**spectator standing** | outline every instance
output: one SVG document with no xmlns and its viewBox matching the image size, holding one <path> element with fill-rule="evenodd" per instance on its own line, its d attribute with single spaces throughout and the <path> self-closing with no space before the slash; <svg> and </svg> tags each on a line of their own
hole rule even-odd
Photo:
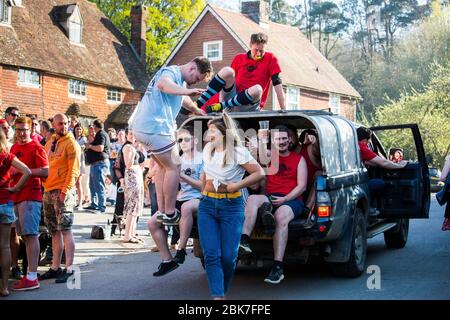
<svg viewBox="0 0 450 320">
<path fill-rule="evenodd" d="M 72 134 L 68 132 L 68 120 L 66 116 L 62 114 L 56 114 L 53 119 L 53 126 L 56 133 L 52 140 L 47 143 L 45 147 L 48 154 L 50 168 L 48 177 L 44 183 L 45 192 L 44 195 L 44 214 L 47 227 L 52 236 L 52 244 L 53 254 L 52 265 L 47 272 L 40 276 L 40 280 L 43 280 L 56 278 L 55 283 L 65 283 L 74 273 L 72 267 L 74 258 L 75 244 L 72 232 L 73 216 L 73 209 L 75 205 L 76 192 L 75 187 L 76 181 L 79 175 L 80 165 L 80 149 Z M 65 252 L 65 270 L 60 268 L 63 251 Z"/>
<path fill-rule="evenodd" d="M 18 159 L 14 154 L 10 153 L 7 144 L 6 133 L 2 130 L 0 130 L 0 163 L 3 163 L 0 167 L 0 275 L 0 297 L 5 297 L 9 295 L 8 286 L 8 277 L 11 264 L 10 237 L 11 225 L 17 219 L 14 213 L 13 200 L 12 195 L 18 192 L 25 184 L 31 173 L 30 169 Z M 17 184 L 13 187 L 9 187 L 10 183 L 10 167 L 21 173 L 21 177 Z"/>
<path fill-rule="evenodd" d="M 14 126 L 16 119 L 20 116 L 19 109 L 18 107 L 12 106 L 10 107 L 8 107 L 5 111 L 5 120 L 8 122 L 9 126 L 9 130 L 7 138 L 7 140 L 12 141 L 14 137 Z"/>
<path fill-rule="evenodd" d="M 80 155 L 80 174 L 78 178 L 76 183 L 77 193 L 77 204 L 75 209 L 83 207 L 83 204 L 88 203 L 89 199 L 88 194 L 88 180 L 85 159 L 85 146 L 88 142 L 86 137 L 84 135 L 84 130 L 80 122 L 75 127 L 73 133 L 76 141 L 80 147 L 81 150 Z"/>
<path fill-rule="evenodd" d="M 17 158 L 30 168 L 31 172 L 31 176 L 23 188 L 18 192 L 13 195 L 14 207 L 17 218 L 16 225 L 16 233 L 23 238 L 25 243 L 29 270 L 28 274 L 24 275 L 19 281 L 13 284 L 13 290 L 21 291 L 35 289 L 41 287 L 37 278 L 37 269 L 39 260 L 40 246 L 38 238 L 39 234 L 39 225 L 41 218 L 42 200 L 41 178 L 47 178 L 49 166 L 46 153 L 40 143 L 31 139 L 32 125 L 32 120 L 27 117 L 18 117 L 15 124 L 16 138 L 17 142 L 12 146 L 11 151 Z M 14 170 L 11 172 L 13 184 L 17 184 L 23 174 Z"/>
<path fill-rule="evenodd" d="M 103 130 L 104 126 L 102 121 L 98 119 L 93 121 L 93 126 L 96 134 L 94 140 L 85 144 L 86 154 L 86 159 L 90 166 L 89 188 L 91 195 L 91 204 L 85 209 L 101 213 L 105 213 L 106 209 L 106 190 L 105 179 L 109 172 L 109 156 L 110 142 L 108 134 Z"/>
</svg>

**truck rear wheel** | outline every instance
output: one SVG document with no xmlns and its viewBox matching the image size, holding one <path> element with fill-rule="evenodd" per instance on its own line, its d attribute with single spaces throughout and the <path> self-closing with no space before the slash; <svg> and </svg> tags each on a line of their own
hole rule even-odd
<svg viewBox="0 0 450 320">
<path fill-rule="evenodd" d="M 363 213 L 361 209 L 357 208 L 355 214 L 353 226 L 352 239 L 351 249 L 349 261 L 344 263 L 331 263 L 330 265 L 332 273 L 337 276 L 341 277 L 345 277 L 352 278 L 360 276 L 364 270 L 367 250 L 367 238 L 366 221 Z"/>
<path fill-rule="evenodd" d="M 385 232 L 384 233 L 384 239 L 387 247 L 391 249 L 403 248 L 406 245 L 408 237 L 409 229 L 409 219 L 401 219 L 398 221 L 398 225 L 397 227 L 392 229 Z"/>
</svg>

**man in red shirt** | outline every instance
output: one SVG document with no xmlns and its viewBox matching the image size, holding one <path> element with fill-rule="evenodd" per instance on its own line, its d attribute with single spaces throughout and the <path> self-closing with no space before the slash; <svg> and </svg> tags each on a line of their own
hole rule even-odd
<svg viewBox="0 0 450 320">
<path fill-rule="evenodd" d="M 209 84 L 206 90 L 197 101 L 198 107 L 203 108 L 207 113 L 215 112 L 219 112 L 225 109 L 232 111 L 258 111 L 264 107 L 269 91 L 271 80 L 274 87 L 281 110 L 285 110 L 285 99 L 280 76 L 281 70 L 277 57 L 272 53 L 266 51 L 266 45 L 268 41 L 268 36 L 263 33 L 257 33 L 251 35 L 250 49 L 247 53 L 239 54 L 234 58 L 230 67 L 225 67 L 220 70 Z M 219 100 L 218 93 L 220 93 L 220 103 Z"/>
<path fill-rule="evenodd" d="M 357 130 L 358 142 L 360 150 L 361 159 L 366 166 L 371 166 L 380 167 L 386 169 L 400 169 L 405 167 L 408 162 L 403 160 L 398 163 L 395 163 L 379 156 L 371 150 L 368 146 L 370 140 L 372 135 L 372 131 L 368 128 L 364 127 L 359 127 Z M 384 189 L 385 185 L 383 179 L 369 179 L 369 189 L 371 201 L 371 208 L 376 208 L 377 207 L 376 203 L 377 197 Z"/>
<path fill-rule="evenodd" d="M 278 284 L 284 279 L 283 268 L 283 260 L 288 238 L 288 223 L 302 214 L 304 210 L 304 203 L 301 196 L 307 188 L 307 167 L 305 159 L 300 155 L 289 150 L 289 129 L 283 125 L 275 126 L 272 136 L 273 140 L 274 149 L 271 153 L 271 163 L 268 170 L 267 177 L 267 182 L 265 188 L 265 194 L 250 196 L 245 207 L 245 219 L 239 249 L 242 254 L 248 254 L 252 252 L 250 245 L 250 235 L 255 227 L 258 210 L 261 206 L 264 206 L 262 217 L 262 221 L 268 233 L 274 233 L 274 263 L 271 271 L 264 281 L 273 284 Z"/>
<path fill-rule="evenodd" d="M 11 151 L 18 159 L 30 168 L 31 172 L 31 176 L 23 188 L 18 192 L 13 195 L 16 215 L 18 219 L 16 222 L 16 231 L 25 241 L 29 270 L 28 274 L 23 276 L 19 281 L 13 284 L 13 290 L 20 291 L 35 289 L 40 287 L 37 277 L 37 270 L 40 250 L 38 238 L 42 204 L 41 178 L 47 177 L 48 173 L 48 164 L 47 155 L 43 147 L 37 142 L 32 140 L 30 136 L 32 125 L 32 120 L 27 117 L 18 117 L 15 123 L 15 129 L 17 142 L 12 146 Z M 12 176 L 13 184 L 15 184 L 21 179 L 22 173 L 12 170 Z"/>
</svg>

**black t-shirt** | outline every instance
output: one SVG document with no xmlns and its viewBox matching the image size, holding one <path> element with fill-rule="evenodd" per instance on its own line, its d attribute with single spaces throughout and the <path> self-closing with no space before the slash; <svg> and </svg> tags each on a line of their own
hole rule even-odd
<svg viewBox="0 0 450 320">
<path fill-rule="evenodd" d="M 105 147 L 104 148 L 103 152 L 96 152 L 89 148 L 86 152 L 86 161 L 89 165 L 95 162 L 109 159 L 109 155 L 110 141 L 108 134 L 103 130 L 102 130 L 98 132 L 97 132 L 95 136 L 94 140 L 92 143 L 93 146 L 99 145 L 103 145 Z"/>
</svg>

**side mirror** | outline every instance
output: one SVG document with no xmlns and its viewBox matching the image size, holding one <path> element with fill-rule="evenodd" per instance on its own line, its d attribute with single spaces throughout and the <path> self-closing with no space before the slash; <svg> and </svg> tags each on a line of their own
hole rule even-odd
<svg viewBox="0 0 450 320">
<path fill-rule="evenodd" d="M 392 148 L 390 149 L 389 150 L 389 160 L 393 161 L 394 163 L 398 163 L 402 161 L 404 157 L 403 150 L 404 149 L 398 148 Z"/>
</svg>

